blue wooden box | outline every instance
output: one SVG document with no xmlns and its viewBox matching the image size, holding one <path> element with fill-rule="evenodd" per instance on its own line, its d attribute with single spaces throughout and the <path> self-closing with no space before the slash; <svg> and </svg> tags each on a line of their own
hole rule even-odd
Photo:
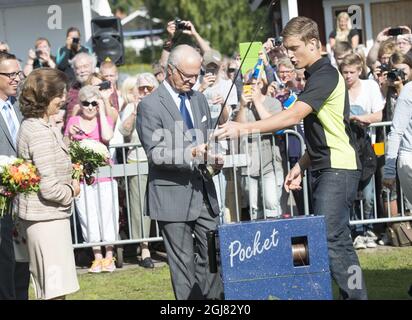
<svg viewBox="0 0 412 320">
<path fill-rule="evenodd" d="M 324 218 L 320 216 L 307 216 L 288 219 L 265 220 L 221 225 L 218 229 L 218 243 L 220 252 L 221 270 L 224 287 L 225 299 L 232 300 L 255 300 L 262 299 L 323 300 L 332 299 L 332 292 L 326 238 L 326 234 Z M 304 262 L 301 258 L 293 260 L 292 244 L 306 247 L 307 258 Z"/>
</svg>

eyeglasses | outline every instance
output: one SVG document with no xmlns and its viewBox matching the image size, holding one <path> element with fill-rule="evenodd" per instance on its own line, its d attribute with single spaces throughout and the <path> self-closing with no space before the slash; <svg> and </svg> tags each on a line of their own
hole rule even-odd
<svg viewBox="0 0 412 320">
<path fill-rule="evenodd" d="M 153 90 L 153 86 L 139 86 L 138 89 L 142 91 L 146 90 L 150 92 Z"/>
<path fill-rule="evenodd" d="M 279 71 L 279 74 L 289 74 L 293 72 L 293 70 L 282 70 L 284 71 Z"/>
<path fill-rule="evenodd" d="M 91 105 L 91 106 L 96 107 L 98 106 L 98 102 L 96 101 L 88 102 L 90 101 L 83 101 L 81 102 L 82 106 L 87 107 Z"/>
<path fill-rule="evenodd" d="M 1 75 L 8 77 L 11 80 L 16 80 L 16 79 L 18 76 L 21 80 L 24 76 L 24 75 L 22 71 L 17 71 L 19 72 L 5 73 L 0 72 L 0 76 Z"/>
<path fill-rule="evenodd" d="M 199 75 L 198 74 L 194 75 L 188 75 L 182 72 L 177 66 L 173 65 L 173 66 L 179 73 L 183 81 L 188 81 L 192 79 L 197 79 Z"/>
</svg>

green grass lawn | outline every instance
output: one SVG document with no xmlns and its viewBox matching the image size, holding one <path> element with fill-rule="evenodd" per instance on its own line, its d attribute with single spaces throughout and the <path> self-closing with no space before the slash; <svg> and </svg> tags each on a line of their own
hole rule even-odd
<svg viewBox="0 0 412 320">
<path fill-rule="evenodd" d="M 134 267 L 126 269 L 119 269 L 112 274 L 80 274 L 79 278 L 81 290 L 76 293 L 68 296 L 68 300 L 90 300 L 111 299 L 115 300 L 119 299 L 136 300 L 161 300 L 174 299 L 173 291 L 171 286 L 169 268 L 164 266 L 149 270 L 139 267 Z M 358 251 L 360 260 L 364 273 L 368 290 L 369 299 L 411 299 L 407 293 L 410 285 L 412 285 L 412 247 L 405 248 L 396 248 L 373 250 Z M 334 285 L 334 295 L 337 299 L 337 289 Z M 31 298 L 33 299 L 33 292 L 31 289 Z"/>
<path fill-rule="evenodd" d="M 412 299 L 408 294 L 409 287 L 412 285 L 412 247 L 406 247 L 404 248 L 399 248 L 381 249 L 377 251 L 358 251 L 361 265 L 363 269 L 367 288 L 368 290 L 369 299 L 373 300 L 378 299 Z"/>
</svg>

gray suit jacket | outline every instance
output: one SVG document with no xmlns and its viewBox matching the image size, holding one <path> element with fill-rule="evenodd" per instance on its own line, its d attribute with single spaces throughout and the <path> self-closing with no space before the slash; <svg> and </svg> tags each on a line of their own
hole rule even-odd
<svg viewBox="0 0 412 320">
<path fill-rule="evenodd" d="M 216 216 L 220 213 L 213 180 L 204 180 L 196 168 L 190 164 L 190 156 L 184 158 L 184 151 L 189 152 L 192 146 L 191 136 L 172 97 L 162 83 L 158 89 L 139 103 L 136 128 L 148 158 L 149 168 L 148 185 L 146 191 L 145 213 L 155 220 L 179 222 L 186 221 L 194 221 L 199 217 L 204 199 L 210 205 L 212 213 Z M 188 95 L 193 115 L 193 122 L 196 133 L 196 144 L 201 144 L 207 141 L 208 134 L 207 130 L 212 128 L 212 122 L 207 101 L 203 94 L 193 91 Z"/>
<path fill-rule="evenodd" d="M 15 145 L 14 147 L 13 141 L 7 126 L 6 121 L 0 113 L 0 155 L 15 156 L 17 155 L 17 150 Z M 13 105 L 18 119 L 20 123 L 22 121 L 23 117 L 18 106 L 17 100 Z"/>
<path fill-rule="evenodd" d="M 13 223 L 11 215 L 7 215 L 0 219 L 0 300 L 5 299 L 28 299 L 29 273 L 28 263 L 20 263 L 16 264 L 15 259 L 12 235 Z M 17 156 L 17 151 L 10 134 L 5 120 L 0 113 L 0 155 L 13 156 Z M 14 104 L 14 109 L 20 122 L 22 121 L 22 116 L 16 102 Z"/>
</svg>

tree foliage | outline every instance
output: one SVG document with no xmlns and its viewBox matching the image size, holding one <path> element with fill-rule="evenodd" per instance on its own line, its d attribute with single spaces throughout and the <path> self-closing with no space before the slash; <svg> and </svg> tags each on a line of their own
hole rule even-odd
<svg viewBox="0 0 412 320">
<path fill-rule="evenodd" d="M 142 0 L 109 0 L 110 5 L 113 11 L 118 7 L 124 8 L 126 11 L 130 13 L 131 12 L 138 9 L 144 5 L 144 1 Z"/>
<path fill-rule="evenodd" d="M 238 43 L 243 42 L 252 41 L 258 26 L 261 24 L 263 28 L 258 32 L 256 41 L 263 41 L 270 33 L 270 27 L 269 14 L 267 8 L 261 8 L 254 12 L 251 11 L 247 0 L 208 0 L 204 1 L 196 0 L 146 0 L 145 5 L 153 17 L 163 19 L 165 23 L 178 17 L 183 20 L 191 20 L 199 34 L 205 39 L 209 41 L 212 47 L 226 54 L 231 54 L 238 50 Z"/>
</svg>

